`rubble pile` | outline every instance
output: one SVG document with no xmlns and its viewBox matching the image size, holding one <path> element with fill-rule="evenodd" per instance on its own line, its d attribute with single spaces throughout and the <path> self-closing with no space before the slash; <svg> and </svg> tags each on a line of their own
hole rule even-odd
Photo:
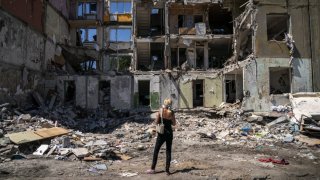
<svg viewBox="0 0 320 180">
<path fill-rule="evenodd" d="M 149 150 L 153 147 L 156 135 L 154 124 L 151 123 L 155 117 L 156 113 L 144 112 L 125 112 L 113 110 L 106 111 L 98 110 L 91 112 L 76 108 L 59 106 L 55 107 L 50 110 L 42 107 L 28 111 L 24 111 L 19 109 L 10 107 L 10 104 L 0 105 L 1 109 L 0 120 L 0 162 L 24 158 L 52 158 L 58 160 L 65 160 L 102 161 L 127 160 L 139 156 L 144 150 Z M 290 120 L 293 114 L 289 112 L 292 108 L 288 106 L 278 107 L 272 107 L 279 115 L 275 117 L 261 116 L 249 111 L 242 111 L 240 101 L 233 104 L 225 103 L 215 109 L 210 109 L 200 108 L 189 111 L 179 111 L 175 113 L 177 122 L 174 134 L 174 141 L 193 144 L 209 142 L 215 144 L 240 146 L 244 146 L 252 148 L 267 146 L 275 146 L 280 143 L 290 143 L 298 146 L 311 145 L 320 145 L 319 139 L 311 139 L 306 136 L 301 135 L 299 129 L 299 124 Z M 103 165 L 96 167 L 91 167 L 90 171 L 98 171 L 99 168 L 106 169 Z M 302 153 L 303 156 L 307 153 Z"/>
<path fill-rule="evenodd" d="M 177 133 L 177 137 L 188 141 L 198 141 L 202 138 L 211 140 L 215 140 L 217 144 L 238 145 L 245 145 L 253 148 L 260 145 L 267 145 L 272 146 L 279 142 L 293 142 L 293 136 L 298 134 L 297 129 L 295 129 L 295 124 L 292 124 L 288 121 L 277 124 L 270 126 L 261 124 L 257 124 L 257 122 L 248 122 L 247 119 L 223 118 L 217 119 L 199 118 L 195 118 L 195 116 L 186 114 L 179 114 L 178 120 L 180 124 L 178 130 L 181 133 Z M 292 140 L 288 140 L 288 136 L 292 137 Z M 300 142 L 296 141 L 294 142 L 300 145 Z"/>
<path fill-rule="evenodd" d="M 22 156 L 19 158 L 24 158 L 29 154 L 48 157 L 52 156 L 56 159 L 63 160 L 86 160 L 90 161 L 94 160 L 111 159 L 130 159 L 129 153 L 133 150 L 142 150 L 146 149 L 146 142 L 148 142 L 155 136 L 155 132 L 152 128 L 150 113 L 143 112 L 137 113 L 133 113 L 114 110 L 106 111 L 97 110 L 93 112 L 83 110 L 70 107 L 57 106 L 50 111 L 44 107 L 27 111 L 12 107 L 8 103 L 1 105 L 0 124 L 0 161 L 7 161 L 16 158 L 17 154 Z M 52 136 L 34 137 L 39 135 L 39 131 L 48 130 L 47 134 L 51 134 L 58 130 L 54 127 L 64 127 L 60 129 L 68 131 L 65 135 L 62 132 Z M 117 130 L 116 128 L 120 126 L 124 128 Z M 39 143 L 43 143 L 40 147 Z"/>
</svg>

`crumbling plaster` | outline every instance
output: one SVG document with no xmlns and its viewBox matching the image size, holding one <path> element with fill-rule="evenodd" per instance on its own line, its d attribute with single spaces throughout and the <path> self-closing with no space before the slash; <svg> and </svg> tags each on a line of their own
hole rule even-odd
<svg viewBox="0 0 320 180">
<path fill-rule="evenodd" d="M 309 0 L 310 4 L 309 3 L 310 17 L 309 15 L 310 21 L 310 25 L 311 23 L 310 29 L 311 37 L 310 35 L 311 41 L 311 45 L 310 49 L 312 50 L 312 62 L 313 78 L 313 82 L 314 92 L 319 92 L 320 90 L 320 63 L 320 24 L 319 26 L 320 18 L 320 1 L 318 0 Z"/>
<path fill-rule="evenodd" d="M 20 21 L 12 17 L 12 16 L 1 10 L 0 11 L 0 61 L 10 64 L 20 66 L 20 67 L 24 66 L 32 70 L 40 71 L 42 64 L 44 56 L 44 40 L 43 36 L 39 33 L 33 30 Z"/>
<path fill-rule="evenodd" d="M 64 43 L 69 41 L 69 26 L 67 21 L 62 17 L 60 15 L 50 4 L 47 4 L 46 8 L 47 8 L 46 12 L 45 31 L 45 32 L 50 39 L 57 43 Z"/>
<path fill-rule="evenodd" d="M 196 80 L 204 80 L 203 95 L 204 107 L 210 107 L 219 106 L 223 101 L 224 100 L 223 95 L 224 94 L 223 87 L 223 76 L 218 76 L 214 77 L 198 74 L 189 74 L 182 76 L 179 80 L 179 108 L 194 108 L 193 105 L 193 81 Z"/>
<path fill-rule="evenodd" d="M 167 98 L 171 98 L 172 100 L 172 107 L 175 108 L 179 108 L 179 85 L 177 81 L 169 74 L 164 74 L 160 75 L 160 87 L 161 91 L 160 98 L 160 103 L 161 103 Z"/>
<path fill-rule="evenodd" d="M 267 14 L 278 13 L 287 13 L 290 15 L 289 32 L 292 33 L 293 39 L 295 42 L 296 50 L 296 56 L 303 58 L 310 58 L 310 39 L 309 32 L 308 5 L 307 1 L 299 0 L 292 1 L 288 1 L 288 9 L 287 7 L 286 0 L 281 0 L 277 1 L 271 0 L 260 0 L 257 7 L 258 9 L 256 17 L 256 21 L 258 25 L 256 33 L 256 54 L 258 57 L 281 58 L 286 57 L 290 57 L 288 48 L 287 47 L 285 41 L 267 41 Z"/>
<path fill-rule="evenodd" d="M 160 77 L 157 75 L 134 75 L 134 87 L 133 91 L 134 95 L 134 105 L 137 109 L 138 105 L 138 93 L 139 91 L 138 86 L 138 82 L 147 80 L 150 81 L 150 109 L 152 109 L 154 110 L 159 108 L 160 104 L 160 82 Z"/>
<path fill-rule="evenodd" d="M 245 99 L 242 105 L 247 109 L 253 109 L 256 111 L 269 112 L 271 105 L 284 105 L 283 97 L 279 95 L 274 96 L 270 95 L 269 68 L 272 67 L 286 67 L 290 68 L 289 59 L 285 58 L 258 58 L 246 66 L 243 70 L 243 84 Z M 291 91 L 292 93 L 301 92 L 312 92 L 311 69 L 311 59 L 298 59 L 294 58 L 292 64 Z M 287 103 L 289 103 L 289 99 L 287 97 Z"/>
<path fill-rule="evenodd" d="M 64 81 L 74 81 L 76 86 L 75 105 L 79 106 L 83 108 L 91 109 L 95 109 L 99 107 L 98 99 L 99 97 L 99 81 L 105 80 L 106 81 L 110 81 L 111 85 L 111 96 L 110 94 L 111 102 L 111 107 L 118 109 L 130 109 L 132 106 L 132 94 L 127 92 L 131 92 L 132 86 L 132 76 L 115 76 L 113 77 L 104 75 L 98 76 L 81 76 L 76 75 L 72 76 L 58 76 L 57 80 L 58 92 L 60 98 L 64 102 L 64 96 L 65 92 L 64 87 Z"/>
</svg>

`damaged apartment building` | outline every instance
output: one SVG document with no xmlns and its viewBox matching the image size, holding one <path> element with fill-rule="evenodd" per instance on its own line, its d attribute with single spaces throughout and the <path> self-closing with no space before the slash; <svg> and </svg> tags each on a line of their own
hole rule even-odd
<svg viewBox="0 0 320 180">
<path fill-rule="evenodd" d="M 243 108 L 267 113 L 272 105 L 284 105 L 289 103 L 289 93 L 320 91 L 320 85 L 320 43 L 320 33 L 319 18 L 320 6 L 318 0 L 138 0 L 42 0 L 26 1 L 0 0 L 0 102 L 13 98 L 20 104 L 26 103 L 27 94 L 35 90 L 44 97 L 56 96 L 60 104 L 70 104 L 88 109 L 107 108 L 121 109 L 154 110 L 158 109 L 165 98 L 172 98 L 174 109 L 190 109 L 200 107 L 209 108 L 218 107 L 222 102 L 231 103 L 241 101 Z"/>
</svg>

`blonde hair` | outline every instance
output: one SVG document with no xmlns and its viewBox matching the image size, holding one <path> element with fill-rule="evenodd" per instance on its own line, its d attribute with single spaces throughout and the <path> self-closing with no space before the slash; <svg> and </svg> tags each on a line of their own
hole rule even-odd
<svg viewBox="0 0 320 180">
<path fill-rule="evenodd" d="M 163 103 L 165 106 L 171 106 L 172 104 L 172 100 L 170 98 L 166 98 Z"/>
</svg>

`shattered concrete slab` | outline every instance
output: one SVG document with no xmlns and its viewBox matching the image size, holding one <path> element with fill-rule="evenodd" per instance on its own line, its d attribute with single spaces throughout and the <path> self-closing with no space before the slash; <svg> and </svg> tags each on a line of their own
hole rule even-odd
<svg viewBox="0 0 320 180">
<path fill-rule="evenodd" d="M 304 115 L 311 117 L 312 115 L 320 112 L 320 97 L 319 93 L 295 93 L 297 94 L 292 94 L 292 96 L 290 96 L 290 100 L 292 105 L 294 117 L 295 118 L 291 120 L 293 121 L 301 121 L 301 116 Z"/>
</svg>

